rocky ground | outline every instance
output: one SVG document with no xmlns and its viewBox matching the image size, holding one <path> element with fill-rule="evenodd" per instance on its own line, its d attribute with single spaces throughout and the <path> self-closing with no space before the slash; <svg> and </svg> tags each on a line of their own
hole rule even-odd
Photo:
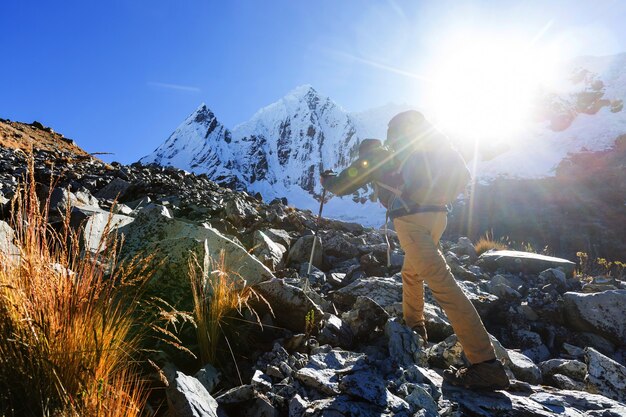
<svg viewBox="0 0 626 417">
<path fill-rule="evenodd" d="M 427 291 L 428 344 L 401 323 L 401 266 L 404 256 L 391 232 L 393 249 L 388 267 L 383 231 L 324 219 L 318 230 L 314 214 L 290 208 L 285 201 L 262 202 L 259 198 L 218 186 L 204 176 L 156 166 L 108 164 L 64 146 L 35 146 L 35 177 L 41 184 L 41 195 L 51 195 L 51 223 L 62 221 L 60 214 L 69 203 L 73 225 L 84 225 L 83 239 L 86 250 L 99 251 L 98 238 L 110 226 L 125 237 L 124 256 L 147 253 L 165 256 L 148 289 L 182 311 L 192 308 L 187 273 L 189 251 L 203 253 L 205 240 L 213 257 L 223 248 L 227 267 L 238 272 L 272 307 L 273 315 L 260 302 L 256 309 L 266 330 L 257 332 L 258 343 L 248 345 L 245 359 L 240 361 L 241 383 L 228 365 L 216 371 L 214 364 L 186 363 L 166 352 L 158 357 L 166 382 L 167 413 L 172 416 L 497 416 L 626 416 L 626 283 L 617 277 L 577 275 L 571 261 L 515 251 L 487 252 L 478 257 L 471 241 L 465 237 L 442 243 L 442 249 L 455 276 L 483 318 L 497 352 L 514 381 L 509 391 L 473 392 L 444 384 L 440 374 L 445 367 L 465 363 L 460 347 L 445 315 Z M 10 200 L 27 169 L 23 141 L 41 136 L 68 143 L 40 126 L 0 122 L 0 250 L 12 252 L 11 231 L 5 222 L 10 214 Z M 149 406 L 161 415 L 166 410 L 164 396 L 156 393 Z M 311 274 L 307 274 L 311 246 L 316 238 L 317 249 Z M 58 178 L 49 189 L 51 173 Z"/>
</svg>

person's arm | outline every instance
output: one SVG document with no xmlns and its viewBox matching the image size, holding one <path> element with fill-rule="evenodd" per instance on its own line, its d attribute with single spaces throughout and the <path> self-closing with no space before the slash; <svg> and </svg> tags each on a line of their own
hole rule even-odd
<svg viewBox="0 0 626 417">
<path fill-rule="evenodd" d="M 321 183 L 324 188 L 336 195 L 341 196 L 351 194 L 372 180 L 372 174 L 374 171 L 370 160 L 365 158 L 359 158 L 348 167 L 336 176 L 326 176 L 321 178 Z"/>
</svg>

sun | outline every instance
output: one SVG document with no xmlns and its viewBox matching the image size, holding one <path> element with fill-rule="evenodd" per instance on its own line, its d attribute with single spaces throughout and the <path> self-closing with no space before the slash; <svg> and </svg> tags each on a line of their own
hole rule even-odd
<svg viewBox="0 0 626 417">
<path fill-rule="evenodd" d="M 429 73 L 429 81 L 424 105 L 428 108 L 434 122 L 442 129 L 462 138 L 479 142 L 509 141 L 514 139 L 529 121 L 534 98 L 540 86 L 551 82 L 555 72 L 558 55 L 552 48 L 501 36 L 471 36 L 457 39 L 446 43 L 432 60 Z"/>
</svg>

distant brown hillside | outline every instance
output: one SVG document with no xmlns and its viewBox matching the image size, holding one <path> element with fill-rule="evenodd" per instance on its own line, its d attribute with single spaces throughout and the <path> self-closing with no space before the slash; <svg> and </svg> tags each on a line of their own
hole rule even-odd
<svg viewBox="0 0 626 417">
<path fill-rule="evenodd" d="M 92 156 L 76 145 L 74 141 L 37 122 L 29 124 L 0 119 L 0 146 L 27 151 L 32 147 L 34 150 L 45 151 L 55 154 L 65 154 L 69 153 L 80 159 L 92 158 Z"/>
</svg>

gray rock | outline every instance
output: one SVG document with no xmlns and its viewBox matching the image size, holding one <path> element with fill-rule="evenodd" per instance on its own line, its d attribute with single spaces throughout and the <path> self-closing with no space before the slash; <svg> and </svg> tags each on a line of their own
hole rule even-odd
<svg viewBox="0 0 626 417">
<path fill-rule="evenodd" d="M 428 361 L 431 366 L 445 369 L 450 366 L 460 367 L 469 365 L 463 354 L 463 349 L 455 333 L 447 338 L 445 340 L 434 345 L 428 349 Z"/>
<path fill-rule="evenodd" d="M 264 233 L 257 230 L 254 234 L 254 239 L 253 254 L 266 266 L 272 270 L 283 268 L 283 259 L 287 249 L 283 246 L 273 241 Z"/>
<path fill-rule="evenodd" d="M 626 310 L 626 290 L 614 290 L 597 293 L 586 294 L 582 293 L 568 292 L 563 295 L 566 324 L 577 330 L 585 331 L 589 331 L 600 334 L 610 340 L 622 344 L 626 344 Z"/>
<path fill-rule="evenodd" d="M 588 372 L 587 379 L 588 388 L 592 392 L 596 392 L 623 403 L 626 403 L 626 367 L 609 358 L 592 348 L 586 348 L 586 359 Z"/>
<path fill-rule="evenodd" d="M 333 300 L 339 304 L 349 306 L 353 305 L 358 296 L 365 296 L 371 299 L 384 308 L 402 300 L 402 282 L 398 273 L 392 277 L 377 277 L 361 278 L 342 288 L 333 294 Z"/>
<path fill-rule="evenodd" d="M 558 373 L 551 376 L 551 385 L 558 388 L 566 390 L 576 390 L 583 391 L 586 389 L 586 385 L 584 382 L 576 380 L 565 375 L 559 374 Z"/>
<path fill-rule="evenodd" d="M 384 408 L 388 408 L 395 410 L 402 400 L 392 394 L 387 390 L 385 380 L 378 374 L 369 369 L 364 369 L 351 374 L 345 375 L 341 380 L 339 386 L 342 393 L 354 396 L 360 398 Z"/>
<path fill-rule="evenodd" d="M 416 333 L 406 326 L 401 324 L 396 320 L 388 320 L 385 326 L 385 334 L 389 340 L 388 345 L 390 358 L 403 367 L 407 367 L 416 364 L 421 365 L 425 365 L 427 360 L 427 356 L 423 348 L 423 341 Z"/>
<path fill-rule="evenodd" d="M 531 359 L 519 352 L 512 350 L 508 350 L 510 360 L 507 364 L 517 379 L 533 384 L 539 384 L 542 380 L 542 374 L 540 369 Z"/>
<path fill-rule="evenodd" d="M 556 374 L 561 374 L 578 381 L 583 381 L 587 373 L 587 367 L 585 363 L 576 360 L 558 359 L 551 359 L 538 364 L 541 370 L 544 378 L 544 382 L 549 383 L 551 382 L 550 378 Z"/>
<path fill-rule="evenodd" d="M 273 241 L 285 247 L 285 248 L 289 248 L 291 244 L 292 239 L 288 232 L 284 230 L 280 229 L 268 228 L 270 229 L 264 229 L 261 231 Z"/>
<path fill-rule="evenodd" d="M 353 338 L 354 337 L 350 326 L 337 316 L 325 312 L 321 330 L 320 329 L 318 336 L 318 341 L 322 344 L 328 344 L 334 347 L 350 348 L 352 346 Z"/>
<path fill-rule="evenodd" d="M 132 185 L 128 182 L 120 178 L 115 178 L 96 193 L 95 196 L 100 199 L 106 199 L 110 200 L 119 199 L 123 198 L 124 194 L 128 189 Z"/>
<path fill-rule="evenodd" d="M 195 253 L 200 263 L 204 258 L 205 248 L 213 261 L 217 263 L 223 251 L 225 269 L 231 272 L 228 276 L 238 288 L 273 278 L 272 272 L 256 258 L 250 255 L 245 248 L 207 224 L 198 225 L 173 218 L 171 211 L 165 207 L 152 204 L 140 210 L 134 222 L 118 229 L 126 237 L 123 248 L 123 255 L 130 256 L 147 253 L 156 254 L 155 264 L 158 268 L 150 283 L 150 288 L 160 296 L 178 308 L 191 309 L 191 292 L 188 273 L 191 252 Z M 159 263 L 167 255 L 167 262 Z"/>
<path fill-rule="evenodd" d="M 538 274 L 547 269 L 552 268 L 562 268 L 567 276 L 572 276 L 575 267 L 575 263 L 565 259 L 525 252 L 517 251 L 504 250 L 502 251 L 491 251 L 483 253 L 479 259 L 479 265 L 490 271 L 494 271 L 498 269 L 502 269 L 508 272 L 515 273 L 521 272 L 531 274 Z"/>
<path fill-rule="evenodd" d="M 309 235 L 300 237 L 290 249 L 288 257 L 288 263 L 296 263 L 309 262 L 314 239 L 316 240 L 314 257 L 312 263 L 312 264 L 318 268 L 322 266 L 323 256 L 323 249 L 322 242 L 319 236 Z"/>
<path fill-rule="evenodd" d="M 14 244 L 14 232 L 12 228 L 5 222 L 0 220 L 0 255 L 4 255 L 10 258 L 16 259 L 19 255 L 19 249 Z"/>
<path fill-rule="evenodd" d="M 466 237 L 460 237 L 455 245 L 454 245 L 449 249 L 454 253 L 459 256 L 464 255 L 468 255 L 470 260 L 474 260 L 478 257 L 474 246 L 470 239 Z"/>
<path fill-rule="evenodd" d="M 338 395 L 340 396 L 317 400 L 306 404 L 306 408 L 302 412 L 302 414 L 293 414 L 293 416 L 312 417 L 341 417 L 345 416 L 374 417 L 409 416 L 409 413 L 397 413 L 390 410 L 384 410 L 369 403 L 352 397 L 347 395 Z"/>
<path fill-rule="evenodd" d="M 551 268 L 541 272 L 539 275 L 539 282 L 543 285 L 553 284 L 559 292 L 564 292 L 567 286 L 566 275 L 561 269 Z"/>
<path fill-rule="evenodd" d="M 339 379 L 334 369 L 315 369 L 312 367 L 304 367 L 295 372 L 294 377 L 305 385 L 322 393 L 330 395 L 339 395 Z"/>
<path fill-rule="evenodd" d="M 309 283 L 314 286 L 322 286 L 326 281 L 326 274 L 315 266 L 311 265 L 310 273 L 306 274 L 309 270 L 309 265 L 308 261 L 303 263 L 302 263 L 298 274 L 302 277 L 308 277 Z"/>
<path fill-rule="evenodd" d="M 442 341 L 454 333 L 454 331 L 446 315 L 440 307 L 429 302 L 425 302 L 424 307 L 425 324 L 427 329 L 428 337 L 429 341 L 436 342 Z"/>
<path fill-rule="evenodd" d="M 342 259 L 351 258 L 355 257 L 359 255 L 359 251 L 356 245 L 352 243 L 341 234 L 340 233 L 336 233 L 324 240 L 324 253 L 328 255 L 336 257 Z"/>
<path fill-rule="evenodd" d="M 374 301 L 367 297 L 359 296 L 353 306 L 352 309 L 342 315 L 342 319 L 349 325 L 356 340 L 367 340 L 372 337 L 375 337 L 375 332 L 377 328 L 381 330 L 389 318 L 389 314 L 379 305 Z"/>
<path fill-rule="evenodd" d="M 322 308 L 309 296 L 314 292 L 306 293 L 301 289 L 276 278 L 271 280 L 259 283 L 253 286 L 253 287 L 270 305 L 274 314 L 274 320 L 277 325 L 284 327 L 293 331 L 301 332 L 305 330 L 305 318 L 308 313 L 313 310 L 316 322 L 320 320 L 324 314 Z"/>
<path fill-rule="evenodd" d="M 527 417 L 598 416 L 608 416 L 615 417 L 626 415 L 626 407 L 622 404 L 602 396 L 579 391 L 557 390 L 552 388 L 527 385 L 523 390 L 510 389 L 506 391 L 484 392 L 466 389 L 445 385 L 443 389 L 443 400 L 448 400 L 457 403 L 461 416 L 476 416 L 487 417 L 496 416 L 519 417 Z"/>
<path fill-rule="evenodd" d="M 526 330 L 520 330 L 515 334 L 522 348 L 522 353 L 531 359 L 533 362 L 538 363 L 546 360 L 550 358 L 550 352 L 543 342 L 540 335 L 538 333 Z"/>
<path fill-rule="evenodd" d="M 214 367 L 210 364 L 206 364 L 195 374 L 195 378 L 199 380 L 208 392 L 212 392 L 219 383 L 221 379 L 221 373 Z"/>
<path fill-rule="evenodd" d="M 414 411 L 421 410 L 424 412 L 420 416 L 427 417 L 435 417 L 439 416 L 437 403 L 435 401 L 428 390 L 418 384 L 414 384 L 410 393 L 405 397 L 405 401 L 411 406 Z"/>
<path fill-rule="evenodd" d="M 249 401 L 255 398 L 255 391 L 252 385 L 248 384 L 235 387 L 219 395 L 216 399 L 219 404 L 235 404 L 244 402 Z"/>
<path fill-rule="evenodd" d="M 97 253 L 106 249 L 106 238 L 118 232 L 119 229 L 133 222 L 134 218 L 128 216 L 117 214 L 113 214 L 100 210 L 96 211 L 84 211 L 88 216 L 83 232 L 83 239 L 85 248 L 93 253 Z"/>
<path fill-rule="evenodd" d="M 272 386 L 272 381 L 270 377 L 259 370 L 256 370 L 251 380 L 251 384 L 253 388 L 257 391 L 262 393 L 266 393 L 271 390 Z"/>
<path fill-rule="evenodd" d="M 218 417 L 218 403 L 209 393 L 205 388 L 202 383 L 195 378 L 184 374 L 178 371 L 166 372 L 168 379 L 168 385 L 166 393 L 170 415 L 174 417 Z"/>
</svg>

